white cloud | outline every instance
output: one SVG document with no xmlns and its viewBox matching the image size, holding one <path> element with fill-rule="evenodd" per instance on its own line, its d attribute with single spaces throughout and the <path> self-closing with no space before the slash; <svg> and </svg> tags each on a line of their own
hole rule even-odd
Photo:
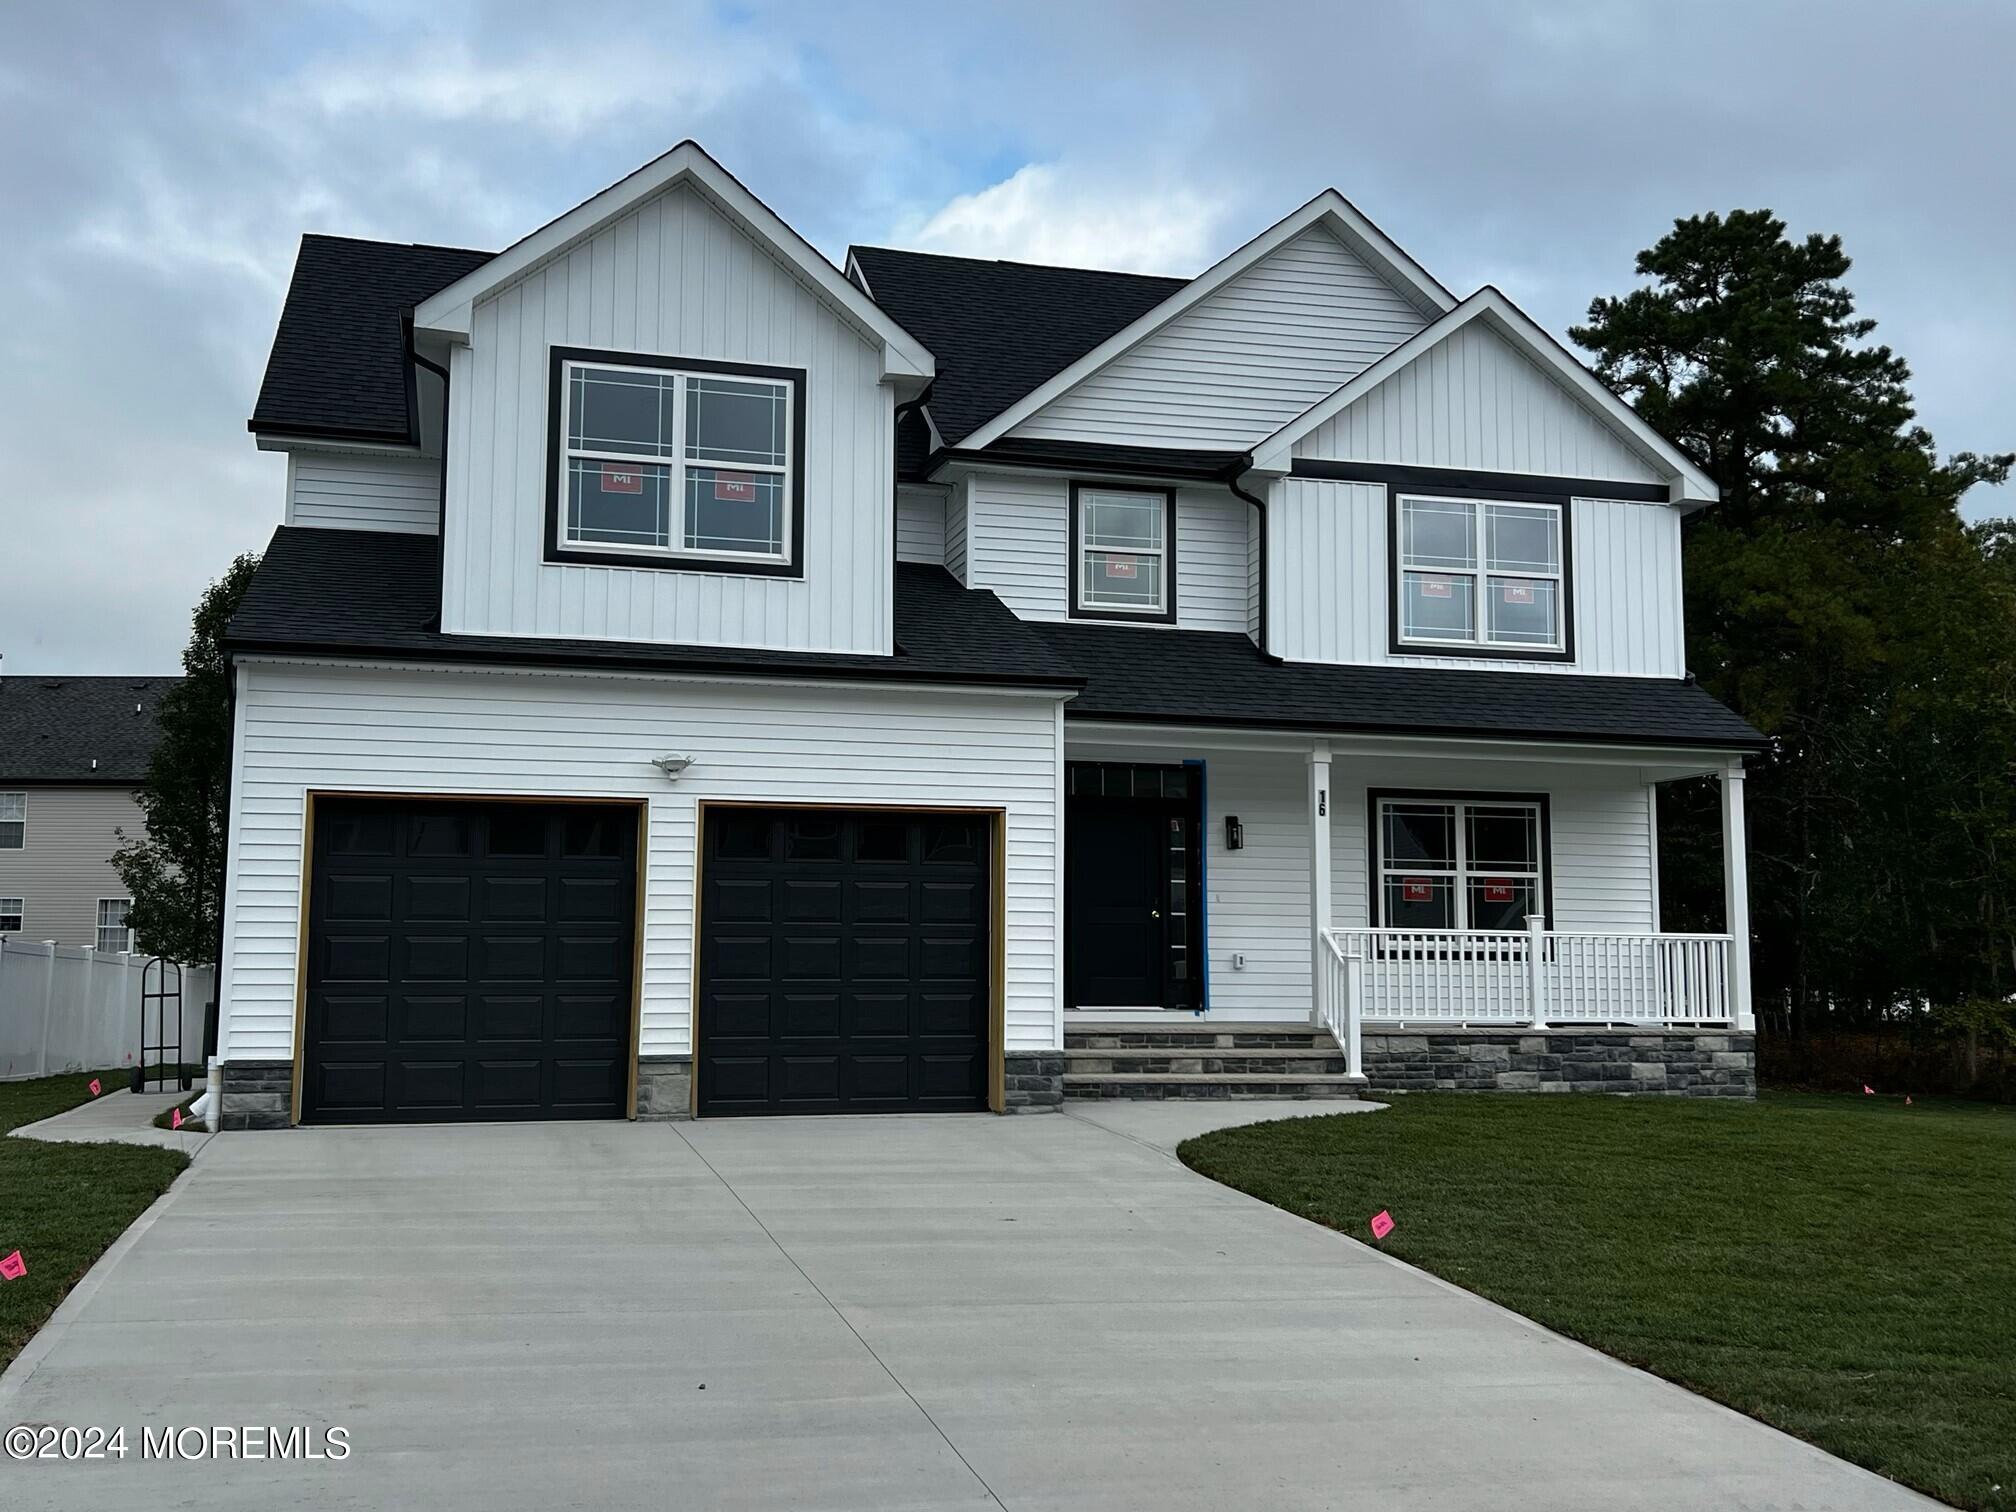
<svg viewBox="0 0 2016 1512">
<path fill-rule="evenodd" d="M 987 258 L 1192 276 L 1209 263 L 1225 201 L 1192 185 L 1116 181 L 1087 171 L 1051 164 L 1028 164 L 1007 179 L 976 192 L 957 196 L 920 223 L 900 231 L 894 239 L 916 249 Z"/>
</svg>

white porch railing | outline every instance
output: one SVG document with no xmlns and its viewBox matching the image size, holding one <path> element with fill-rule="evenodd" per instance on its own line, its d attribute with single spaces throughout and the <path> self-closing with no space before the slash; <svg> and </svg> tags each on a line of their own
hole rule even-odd
<svg viewBox="0 0 2016 1512">
<path fill-rule="evenodd" d="M 1345 1051 L 1347 1075 L 1362 1076 L 1362 1046 L 1360 1016 L 1363 1001 L 1362 958 L 1347 955 L 1334 934 L 1327 929 L 1320 932 L 1322 971 L 1316 996 L 1318 1024 L 1331 1033 Z"/>
<path fill-rule="evenodd" d="M 1320 1012 L 1343 1028 L 1353 1016 L 1361 1023 L 1547 1025 L 1551 1023 L 1686 1025 L 1734 1023 L 1731 936 L 1585 932 L 1358 929 L 1325 934 L 1331 990 L 1319 994 Z"/>
</svg>

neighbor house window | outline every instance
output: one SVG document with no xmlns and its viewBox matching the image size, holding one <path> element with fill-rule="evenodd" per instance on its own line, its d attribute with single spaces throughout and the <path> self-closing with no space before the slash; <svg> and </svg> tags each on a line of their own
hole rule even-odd
<svg viewBox="0 0 2016 1512">
<path fill-rule="evenodd" d="M 1386 928 L 1423 929 L 1523 930 L 1528 914 L 1545 913 L 1545 804 L 1539 799 L 1388 796 L 1376 798 L 1375 862 L 1378 924 Z"/>
<path fill-rule="evenodd" d="M 19 932 L 24 928 L 25 910 L 25 899 L 18 897 L 0 897 L 0 934 Z"/>
<path fill-rule="evenodd" d="M 749 371 L 561 359 L 557 362 L 559 444 L 555 461 L 559 547 L 608 555 L 773 567 L 790 562 L 795 512 L 798 384 L 794 378 Z"/>
<path fill-rule="evenodd" d="M 1168 620 L 1174 617 L 1174 495 L 1167 491 L 1073 485 L 1071 525 L 1073 539 L 1072 612 L 1085 616 Z"/>
<path fill-rule="evenodd" d="M 1557 503 L 1404 496 L 1397 499 L 1397 637 L 1401 645 L 1559 654 L 1565 650 L 1564 617 L 1565 574 L 1563 506 Z"/>
<path fill-rule="evenodd" d="M 26 794 L 21 792 L 0 792 L 0 850 L 21 849 L 25 847 Z"/>
<path fill-rule="evenodd" d="M 132 950 L 132 933 L 128 926 L 127 921 L 131 905 L 128 899 L 100 899 L 97 906 L 97 931 L 96 948 L 101 951 L 119 952 Z"/>
</svg>

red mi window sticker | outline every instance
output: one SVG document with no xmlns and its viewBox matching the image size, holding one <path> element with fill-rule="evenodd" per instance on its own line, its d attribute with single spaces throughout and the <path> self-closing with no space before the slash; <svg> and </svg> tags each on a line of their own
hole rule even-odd
<svg viewBox="0 0 2016 1512">
<path fill-rule="evenodd" d="M 1504 603 L 1519 605 L 1531 605 L 1534 601 L 1534 589 L 1532 584 L 1507 584 L 1502 585 L 1502 598 Z"/>
<path fill-rule="evenodd" d="M 713 485 L 713 493 L 715 501 L 738 502 L 757 502 L 757 484 L 754 476 L 736 473 L 716 473 Z"/>
<path fill-rule="evenodd" d="M 1405 878 L 1402 883 L 1402 899 L 1407 902 L 1429 902 L 1433 900 L 1433 883 L 1427 878 Z"/>
<path fill-rule="evenodd" d="M 1450 579 L 1436 577 L 1424 577 L 1419 580 L 1422 597 L 1447 599 L 1453 597 L 1453 586 Z"/>
<path fill-rule="evenodd" d="M 603 493 L 640 494 L 643 490 L 643 477 L 640 469 L 604 463 L 600 470 L 600 486 Z"/>
<path fill-rule="evenodd" d="M 1514 899 L 1514 886 L 1511 882 L 1494 880 L 1484 883 L 1484 898 L 1487 903 L 1511 903 Z"/>
<path fill-rule="evenodd" d="M 1136 559 L 1129 557 L 1107 557 L 1105 563 L 1105 574 L 1108 578 L 1125 579 L 1136 579 L 1138 569 Z"/>
</svg>

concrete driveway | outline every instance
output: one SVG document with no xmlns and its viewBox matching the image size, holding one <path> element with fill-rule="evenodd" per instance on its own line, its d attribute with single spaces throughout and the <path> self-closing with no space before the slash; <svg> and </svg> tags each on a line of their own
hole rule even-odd
<svg viewBox="0 0 2016 1512">
<path fill-rule="evenodd" d="M 1221 1113 L 1114 1109 L 1083 1117 L 919 1117 L 226 1134 L 100 1266 L 0 1384 L 0 1421 L 127 1427 L 127 1459 L 86 1465 L 0 1465 L 8 1508 L 199 1507 L 1141 1508 L 1890 1507 L 1928 1504 L 1873 1476 L 1561 1339 L 1349 1241 L 1188 1173 L 1162 1147 Z M 340 1462 L 143 1462 L 143 1427 L 346 1428 L 350 1455 Z"/>
</svg>

